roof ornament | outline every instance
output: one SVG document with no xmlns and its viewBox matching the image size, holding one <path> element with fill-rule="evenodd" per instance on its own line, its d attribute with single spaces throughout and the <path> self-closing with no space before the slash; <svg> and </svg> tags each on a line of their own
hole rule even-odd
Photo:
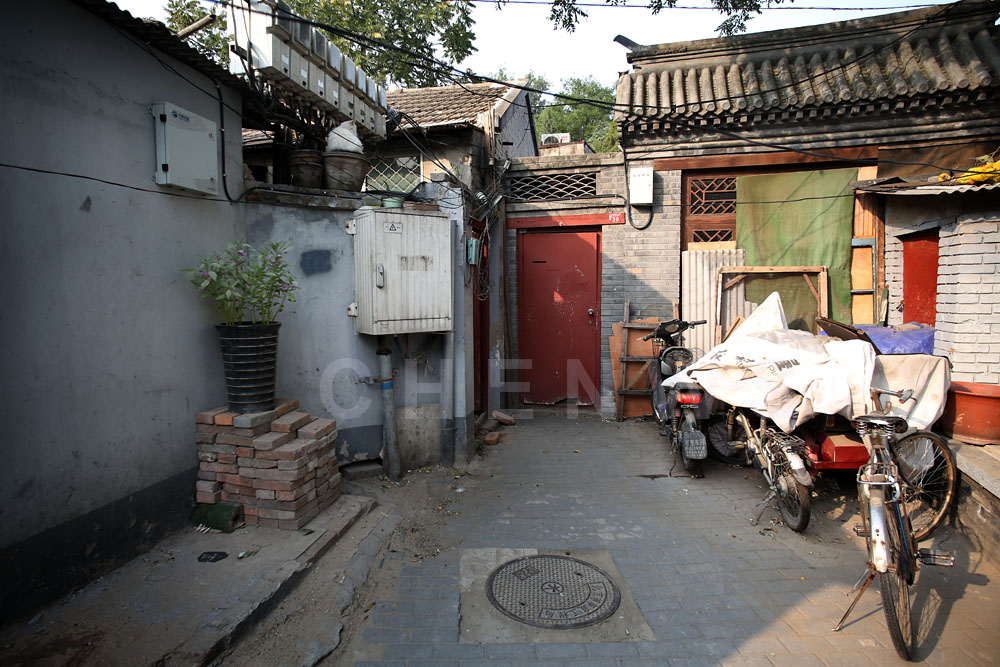
<svg viewBox="0 0 1000 667">
<path fill-rule="evenodd" d="M 613 41 L 620 44 L 626 48 L 630 51 L 634 51 L 638 49 L 642 48 L 643 45 L 639 44 L 628 38 L 620 34 L 615 37 Z"/>
</svg>

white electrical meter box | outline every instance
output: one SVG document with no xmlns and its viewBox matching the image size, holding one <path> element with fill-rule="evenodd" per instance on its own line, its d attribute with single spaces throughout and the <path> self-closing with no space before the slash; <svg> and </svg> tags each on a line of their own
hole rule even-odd
<svg viewBox="0 0 1000 667">
<path fill-rule="evenodd" d="M 286 42 L 289 36 L 287 18 L 277 18 L 271 14 L 273 8 L 262 2 L 242 0 L 233 4 L 234 19 L 228 22 L 230 35 L 235 45 L 246 50 L 250 54 L 250 66 L 266 78 L 281 80 L 290 77 L 290 48 Z M 238 75 L 246 74 L 246 66 L 242 58 L 235 57 L 230 59 L 230 71 Z"/>
<path fill-rule="evenodd" d="M 335 78 L 339 78 L 342 64 L 342 54 L 338 47 L 331 41 L 328 45 L 327 71 Z"/>
<path fill-rule="evenodd" d="M 349 119 L 354 120 L 355 118 L 355 96 L 348 87 L 341 85 L 340 88 L 340 96 L 339 94 L 340 104 L 339 109 L 341 113 Z"/>
<path fill-rule="evenodd" d="M 374 130 L 375 134 L 379 136 L 384 138 L 386 135 L 386 126 L 385 117 L 380 113 L 376 113 L 374 120 Z"/>
<path fill-rule="evenodd" d="M 453 329 L 453 257 L 451 221 L 448 215 L 424 212 L 412 212 L 401 209 L 363 208 L 358 211 L 352 221 L 355 239 L 355 281 L 357 313 L 356 326 L 358 333 L 375 335 L 449 331 Z"/>
<path fill-rule="evenodd" d="M 340 75 L 342 86 L 346 85 L 353 89 L 355 85 L 356 73 L 356 66 L 352 59 L 346 55 L 343 55 Z"/>
<path fill-rule="evenodd" d="M 316 29 L 312 33 L 312 40 L 310 58 L 320 66 L 325 66 L 328 55 L 328 39 L 320 32 Z"/>
<path fill-rule="evenodd" d="M 377 106 L 384 111 L 387 107 L 387 94 L 385 89 L 380 86 L 378 88 L 378 95 Z"/>
<path fill-rule="evenodd" d="M 653 167 L 631 167 L 629 170 L 629 199 L 631 205 L 653 205 Z"/>
<path fill-rule="evenodd" d="M 332 109 L 339 111 L 340 107 L 339 101 L 340 95 L 340 86 L 338 81 L 328 73 L 326 75 L 326 88 L 327 102 Z"/>
<path fill-rule="evenodd" d="M 312 34 L 313 30 L 311 26 L 304 22 L 297 22 L 295 25 L 294 34 L 291 43 L 292 48 L 299 50 L 304 55 L 310 54 L 312 46 Z"/>
<path fill-rule="evenodd" d="M 325 88 L 325 79 L 326 75 L 323 66 L 311 61 L 304 61 L 307 63 L 308 75 L 308 84 L 307 89 L 309 94 L 308 96 L 313 102 L 326 101 Z"/>
<path fill-rule="evenodd" d="M 183 189 L 208 194 L 219 194 L 218 132 L 216 123 L 169 103 L 157 103 L 148 108 L 154 117 L 156 152 L 155 182 L 160 185 Z"/>
</svg>

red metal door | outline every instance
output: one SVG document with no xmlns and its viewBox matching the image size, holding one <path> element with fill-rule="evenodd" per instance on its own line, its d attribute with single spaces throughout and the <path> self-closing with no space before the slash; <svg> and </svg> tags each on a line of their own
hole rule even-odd
<svg viewBox="0 0 1000 667">
<path fill-rule="evenodd" d="M 595 405 L 599 395 L 600 309 L 600 233 L 596 231 L 522 232 L 519 236 L 519 345 L 522 362 L 520 381 L 524 388 L 521 398 L 524 403 L 539 404 L 575 403 L 579 405 Z"/>
<path fill-rule="evenodd" d="M 938 265 L 939 230 L 935 228 L 901 237 L 903 248 L 903 322 L 918 322 L 934 326 L 936 318 L 936 308 Z"/>
</svg>

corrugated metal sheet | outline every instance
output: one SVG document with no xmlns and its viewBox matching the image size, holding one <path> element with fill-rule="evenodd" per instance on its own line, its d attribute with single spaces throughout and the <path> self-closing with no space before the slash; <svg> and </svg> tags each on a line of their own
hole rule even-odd
<svg viewBox="0 0 1000 667">
<path fill-rule="evenodd" d="M 743 249 L 722 250 L 684 251 L 682 255 L 681 318 L 687 321 L 707 320 L 708 324 L 699 326 L 685 333 L 685 339 L 688 346 L 707 351 L 715 345 L 716 313 L 715 302 L 716 292 L 716 273 L 718 268 L 725 266 L 743 266 L 745 254 Z M 723 303 L 723 323 L 730 323 L 739 315 L 744 314 L 744 291 L 742 287 L 736 287 L 728 293 Z"/>
<path fill-rule="evenodd" d="M 355 286 L 358 309 L 357 332 L 374 335 L 446 331 L 453 329 L 453 301 L 451 223 L 448 215 L 410 212 L 390 209 L 373 209 L 359 213 L 355 220 Z"/>
<path fill-rule="evenodd" d="M 909 188 L 904 187 L 874 186 L 858 191 L 888 195 L 935 195 L 965 193 L 1000 189 L 1000 183 L 977 183 L 979 184 L 954 185 L 942 184 L 922 185 Z"/>
</svg>

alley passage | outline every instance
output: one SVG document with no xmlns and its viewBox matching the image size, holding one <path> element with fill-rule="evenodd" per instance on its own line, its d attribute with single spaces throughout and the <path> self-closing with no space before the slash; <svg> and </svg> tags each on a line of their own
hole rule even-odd
<svg viewBox="0 0 1000 667">
<path fill-rule="evenodd" d="M 478 471 L 457 481 L 448 519 L 430 529 L 441 554 L 420 559 L 405 553 L 387 553 L 383 568 L 394 564 L 399 577 L 383 590 L 352 640 L 334 655 L 336 664 L 385 665 L 650 665 L 681 664 L 832 665 L 901 664 L 893 651 L 874 588 L 864 596 L 848 625 L 839 634 L 829 631 L 849 604 L 848 592 L 865 567 L 862 543 L 849 528 L 857 520 L 855 495 L 848 476 L 841 486 L 823 485 L 806 535 L 796 535 L 778 522 L 778 512 L 769 510 L 756 528 L 748 524 L 755 504 L 764 496 L 763 482 L 754 471 L 707 464 L 704 479 L 667 476 L 674 461 L 650 422 L 609 423 L 590 413 L 571 420 L 563 413 L 537 413 L 506 428 L 502 444 L 488 448 Z M 918 658 L 927 664 L 994 665 L 1000 650 L 996 621 L 1000 616 L 1000 572 L 948 527 L 935 540 L 957 556 L 955 569 L 923 568 L 915 588 L 914 615 L 919 617 Z M 482 590 L 487 570 L 514 557 L 535 554 L 564 554 L 596 565 L 622 588 L 621 604 L 611 618 L 583 628 L 566 630 L 531 628 L 493 609 Z"/>
</svg>

